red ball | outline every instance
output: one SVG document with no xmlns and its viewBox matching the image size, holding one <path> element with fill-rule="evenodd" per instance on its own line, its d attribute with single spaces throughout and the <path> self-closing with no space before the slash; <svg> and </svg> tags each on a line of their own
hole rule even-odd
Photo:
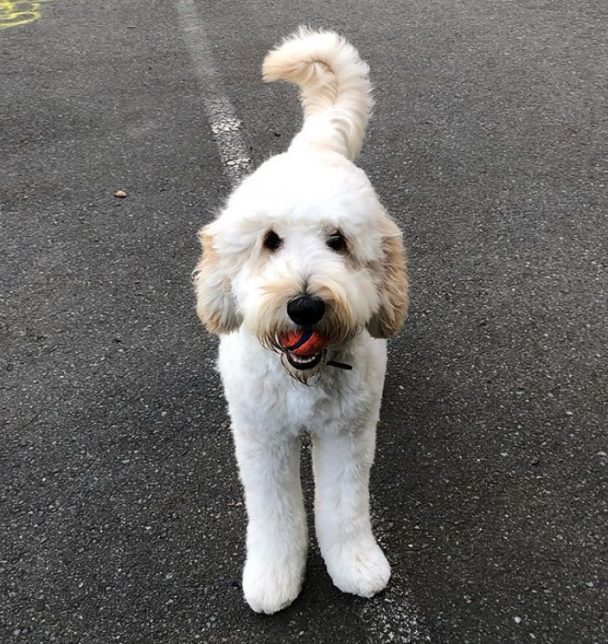
<svg viewBox="0 0 608 644">
<path fill-rule="evenodd" d="M 300 346 L 289 352 L 299 357 L 308 357 L 316 354 L 322 350 L 328 344 L 328 340 L 317 332 L 313 330 L 309 338 Z M 306 332 L 301 330 L 295 330 L 281 335 L 279 339 L 283 348 L 287 350 L 292 346 L 298 343 Z"/>
</svg>

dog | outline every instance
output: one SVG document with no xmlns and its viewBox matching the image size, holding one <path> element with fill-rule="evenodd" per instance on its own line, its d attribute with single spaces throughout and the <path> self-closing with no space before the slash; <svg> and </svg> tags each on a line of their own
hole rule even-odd
<svg viewBox="0 0 608 644">
<path fill-rule="evenodd" d="M 290 605 L 299 594 L 304 576 L 308 542 L 307 523 L 300 480 L 301 437 L 305 431 L 311 435 L 315 496 L 315 527 L 320 551 L 333 582 L 341 591 L 369 598 L 386 587 L 391 568 L 372 533 L 369 502 L 369 474 L 374 458 L 375 438 L 387 359 L 386 338 L 397 334 L 405 319 L 408 303 L 406 259 L 401 232 L 381 204 L 366 174 L 352 163 L 360 149 L 373 102 L 367 66 L 352 45 L 335 33 L 301 28 L 265 56 L 262 79 L 289 81 L 299 86 L 304 115 L 303 125 L 286 152 L 270 158 L 235 188 L 218 217 L 199 232 L 203 253 L 193 273 L 197 313 L 207 330 L 220 336 L 218 365 L 227 402 L 248 518 L 243 586 L 244 597 L 253 611 L 272 614 Z"/>
</svg>

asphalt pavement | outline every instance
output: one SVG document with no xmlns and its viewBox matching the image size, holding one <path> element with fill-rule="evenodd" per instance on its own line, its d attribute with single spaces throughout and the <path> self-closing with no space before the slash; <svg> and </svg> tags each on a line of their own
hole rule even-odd
<svg viewBox="0 0 608 644">
<path fill-rule="evenodd" d="M 602 0 L 483 0 L 271 1 L 148 0 L 96 3 L 83 0 L 0 2 L 0 643 L 12 643 L 376 642 L 605 644 L 608 640 L 608 375 L 608 5 Z M 292 607 L 272 617 L 254 615 L 243 601 L 240 586 L 245 518 L 225 407 L 214 366 L 216 343 L 197 323 L 189 276 L 198 256 L 196 231 L 221 205 L 235 176 L 211 117 L 219 96 L 238 122 L 240 153 L 248 152 L 245 170 L 286 147 L 302 120 L 294 88 L 261 83 L 260 65 L 266 50 L 300 24 L 336 29 L 350 39 L 370 65 L 377 103 L 360 162 L 406 235 L 412 286 L 412 310 L 404 332 L 392 342 L 372 485 L 375 528 L 394 570 L 390 587 L 371 601 L 343 595 L 333 587 L 312 539 L 304 591 Z M 304 447 L 304 482 L 310 506 L 312 473 Z"/>
</svg>

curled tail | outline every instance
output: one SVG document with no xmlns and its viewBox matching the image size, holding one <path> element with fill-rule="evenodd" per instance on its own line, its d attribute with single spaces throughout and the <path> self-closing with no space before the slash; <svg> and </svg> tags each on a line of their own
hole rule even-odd
<svg viewBox="0 0 608 644">
<path fill-rule="evenodd" d="M 300 132 L 293 140 L 292 147 L 313 146 L 333 150 L 354 161 L 360 150 L 373 103 L 368 65 L 361 60 L 356 49 L 338 34 L 328 31 L 313 31 L 302 27 L 267 54 L 263 64 L 263 77 L 266 82 L 278 80 L 290 81 L 300 87 L 302 104 L 304 112 L 304 123 Z"/>
</svg>

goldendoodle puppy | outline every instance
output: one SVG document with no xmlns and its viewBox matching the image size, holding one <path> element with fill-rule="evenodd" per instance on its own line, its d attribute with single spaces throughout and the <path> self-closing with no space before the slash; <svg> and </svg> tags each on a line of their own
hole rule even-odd
<svg viewBox="0 0 608 644">
<path fill-rule="evenodd" d="M 228 405 L 248 516 L 247 554 L 243 577 L 244 596 L 253 610 L 271 614 L 289 605 L 298 595 L 303 580 L 308 540 L 299 469 L 302 432 L 312 434 L 316 533 L 324 561 L 335 585 L 343 591 L 369 597 L 386 587 L 391 569 L 371 530 L 368 486 L 386 364 L 386 340 L 400 329 L 406 314 L 408 295 L 405 256 L 399 229 L 386 213 L 365 173 L 352 163 L 361 146 L 372 104 L 368 68 L 351 45 L 335 33 L 301 29 L 268 54 L 263 65 L 264 81 L 287 80 L 300 86 L 305 122 L 286 152 L 268 160 L 234 190 L 218 218 L 201 230 L 202 256 L 194 274 L 198 316 L 210 332 L 220 335 L 219 366 Z"/>
</svg>

